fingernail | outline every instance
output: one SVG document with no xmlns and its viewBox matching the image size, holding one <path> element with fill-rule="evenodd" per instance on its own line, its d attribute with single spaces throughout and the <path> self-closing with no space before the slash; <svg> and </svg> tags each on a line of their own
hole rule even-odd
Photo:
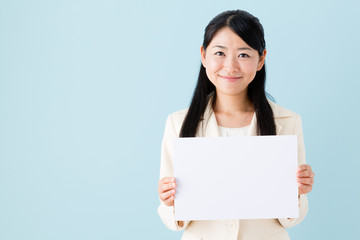
<svg viewBox="0 0 360 240">
<path fill-rule="evenodd" d="M 171 190 L 171 194 L 175 194 L 175 190 Z"/>
<path fill-rule="evenodd" d="M 170 186 L 175 187 L 175 183 L 171 183 L 173 184 Z"/>
</svg>

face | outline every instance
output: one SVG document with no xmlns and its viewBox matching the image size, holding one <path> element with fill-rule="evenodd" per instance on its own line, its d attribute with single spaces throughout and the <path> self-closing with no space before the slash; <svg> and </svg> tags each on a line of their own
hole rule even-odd
<svg viewBox="0 0 360 240">
<path fill-rule="evenodd" d="M 266 49 L 261 57 L 257 50 L 253 49 L 248 45 L 236 34 L 229 28 L 226 27 L 217 32 L 208 46 L 206 50 L 201 47 L 201 55 L 202 63 L 206 70 L 207 75 L 210 81 L 214 84 L 218 95 L 223 94 L 235 96 L 246 93 L 248 86 L 254 78 L 257 71 L 261 70 L 264 64 L 266 52 Z"/>
</svg>

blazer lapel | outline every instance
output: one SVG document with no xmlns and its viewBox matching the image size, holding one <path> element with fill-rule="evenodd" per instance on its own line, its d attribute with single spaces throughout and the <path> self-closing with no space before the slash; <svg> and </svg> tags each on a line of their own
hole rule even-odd
<svg viewBox="0 0 360 240">
<path fill-rule="evenodd" d="M 218 126 L 215 114 L 212 108 L 211 103 L 212 102 L 210 99 L 206 109 L 204 113 L 204 119 L 202 123 L 202 133 L 200 133 L 200 136 L 205 137 L 220 137 L 219 129 Z"/>
<path fill-rule="evenodd" d="M 254 112 L 252 119 L 252 120 L 250 124 L 249 132 L 248 132 L 247 136 L 257 136 L 257 122 L 256 115 Z"/>
<path fill-rule="evenodd" d="M 276 118 L 273 119 L 275 119 L 276 131 L 276 135 L 280 135 L 280 133 L 282 126 L 280 125 L 276 122 Z"/>
</svg>

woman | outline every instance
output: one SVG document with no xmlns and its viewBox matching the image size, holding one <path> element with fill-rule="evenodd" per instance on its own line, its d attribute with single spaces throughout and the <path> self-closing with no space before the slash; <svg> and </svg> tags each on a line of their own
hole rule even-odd
<svg viewBox="0 0 360 240">
<path fill-rule="evenodd" d="M 223 12 L 214 18 L 205 29 L 204 39 L 201 49 L 201 66 L 197 84 L 189 109 L 177 112 L 170 115 L 167 120 L 162 147 L 160 178 L 158 191 L 161 202 L 158 212 L 165 225 L 172 230 L 185 230 L 182 239 L 290 239 L 285 229 L 301 222 L 307 213 L 308 204 L 306 194 L 312 190 L 314 175 L 310 166 L 305 164 L 305 154 L 300 116 L 275 104 L 267 99 L 265 93 L 265 62 L 266 52 L 263 28 L 258 19 L 245 11 L 236 10 Z M 174 199 L 176 192 L 176 182 L 173 176 L 172 147 L 172 139 L 178 137 L 234 136 L 235 135 L 298 135 L 298 150 L 299 218 L 285 219 L 260 219 L 216 221 L 174 221 Z"/>
</svg>

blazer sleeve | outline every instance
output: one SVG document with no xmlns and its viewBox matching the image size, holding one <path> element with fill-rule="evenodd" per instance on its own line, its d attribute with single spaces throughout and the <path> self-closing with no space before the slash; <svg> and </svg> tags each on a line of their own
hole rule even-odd
<svg viewBox="0 0 360 240">
<path fill-rule="evenodd" d="M 172 150 L 173 139 L 178 137 L 174 124 L 173 117 L 171 114 L 166 121 L 166 125 L 164 134 L 162 142 L 161 154 L 160 175 L 160 180 L 164 177 L 173 177 L 174 175 L 173 167 Z M 166 206 L 160 199 L 160 205 L 158 208 L 158 213 L 162 221 L 165 225 L 168 228 L 175 231 L 181 231 L 185 229 L 190 222 L 185 220 L 183 226 L 180 226 L 178 221 L 175 220 L 174 211 L 174 206 Z"/>
<path fill-rule="evenodd" d="M 306 194 L 300 194 L 299 199 L 299 217 L 297 218 L 282 218 L 278 219 L 281 224 L 284 228 L 289 228 L 294 226 L 302 222 L 307 214 L 308 210 L 308 200 Z M 294 129 L 293 134 L 297 135 L 298 147 L 298 165 L 306 164 L 305 163 L 305 151 L 303 135 L 302 124 L 301 117 L 297 114 L 296 117 Z"/>
</svg>

